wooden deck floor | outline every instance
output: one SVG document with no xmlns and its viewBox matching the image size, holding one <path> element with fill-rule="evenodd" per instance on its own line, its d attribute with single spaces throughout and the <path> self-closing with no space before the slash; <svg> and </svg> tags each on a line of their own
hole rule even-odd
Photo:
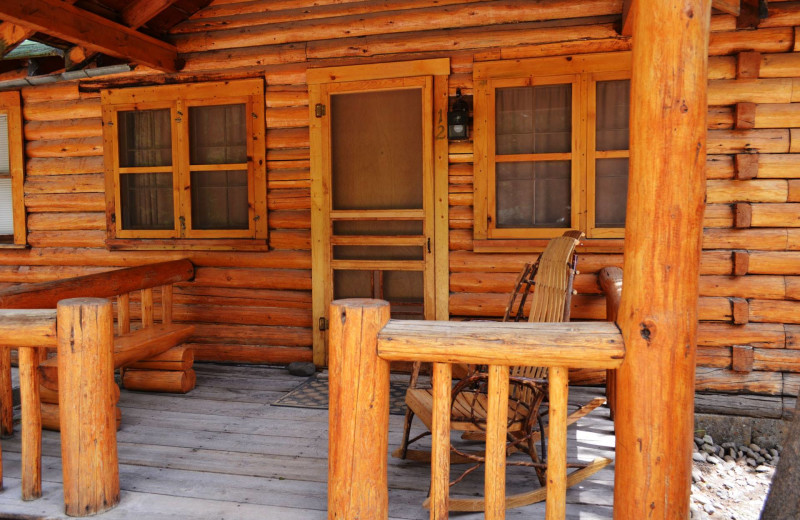
<svg viewBox="0 0 800 520">
<path fill-rule="evenodd" d="M 104 519 L 177 519 L 282 520 L 326 518 L 327 434 L 328 411 L 279 407 L 270 404 L 302 382 L 279 368 L 206 365 L 198 365 L 198 387 L 186 396 L 121 391 L 123 425 L 118 435 L 122 496 L 120 506 L 100 516 Z M 59 434 L 45 431 L 43 442 L 43 498 L 28 503 L 20 500 L 19 434 L 2 441 L 5 488 L 0 494 L 0 518 L 64 519 L 61 480 Z M 429 472 L 428 465 L 389 458 L 390 518 L 421 519 L 429 515 L 420 505 L 428 490 Z M 567 518 L 583 520 L 606 519 L 612 516 L 613 464 L 568 492 Z M 570 429 L 570 459 L 588 461 L 599 455 L 614 458 L 613 426 L 604 407 L 599 409 Z M 529 468 L 509 468 L 509 480 L 519 492 L 539 486 Z M 482 488 L 482 470 L 454 488 L 453 493 L 478 494 Z M 544 504 L 509 511 L 507 518 L 543 518 Z M 404 418 L 392 415 L 390 421 L 390 450 L 398 446 Z M 570 393 L 571 401 L 586 402 L 588 395 L 598 391 L 579 389 Z M 482 513 L 452 514 L 452 518 L 464 519 L 483 518 Z"/>
</svg>

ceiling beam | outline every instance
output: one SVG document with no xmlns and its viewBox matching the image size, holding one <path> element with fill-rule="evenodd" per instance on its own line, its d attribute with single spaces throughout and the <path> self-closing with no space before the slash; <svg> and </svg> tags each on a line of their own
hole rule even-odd
<svg viewBox="0 0 800 520">
<path fill-rule="evenodd" d="M 150 20 L 177 1 L 178 0 L 140 0 L 136 1 L 131 1 L 121 13 L 123 23 L 129 27 L 136 29 L 144 25 Z"/>
<path fill-rule="evenodd" d="M 6 21 L 0 22 L 0 57 L 4 56 L 19 45 L 23 41 L 27 39 L 35 33 L 35 32 L 19 25 Z"/>
<path fill-rule="evenodd" d="M 0 4 L 0 18 L 58 38 L 95 49 L 106 54 L 138 63 L 166 72 L 176 72 L 179 68 L 177 50 L 174 46 L 141 33 L 84 10 L 75 7 L 59 0 L 3 0 Z"/>
<path fill-rule="evenodd" d="M 6 21 L 0 22 L 0 57 L 4 56 L 9 52 L 15 48 L 21 43 L 34 35 L 36 31 Z M 64 0 L 70 4 L 74 4 L 76 0 Z"/>
</svg>

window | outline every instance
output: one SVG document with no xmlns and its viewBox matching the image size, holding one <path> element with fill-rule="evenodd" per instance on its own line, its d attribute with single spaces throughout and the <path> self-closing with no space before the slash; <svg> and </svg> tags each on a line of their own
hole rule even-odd
<svg viewBox="0 0 800 520">
<path fill-rule="evenodd" d="M 110 218 L 109 241 L 113 246 L 117 240 L 146 239 L 154 242 L 186 239 L 183 243 L 209 246 L 238 243 L 230 240 L 266 240 L 267 234 L 263 83 L 260 79 L 230 82 L 146 87 L 103 91 L 102 95 L 107 186 L 107 210 Z"/>
<path fill-rule="evenodd" d="M 630 63 L 629 52 L 484 63 L 475 64 L 475 239 L 542 239 L 561 235 L 566 228 L 585 230 L 588 238 L 621 238 L 624 232 L 628 166 L 629 75 Z"/>
<path fill-rule="evenodd" d="M 21 246 L 26 243 L 26 234 L 23 183 L 23 150 L 22 123 L 19 92 L 0 92 L 0 245 L 16 245 Z"/>
</svg>

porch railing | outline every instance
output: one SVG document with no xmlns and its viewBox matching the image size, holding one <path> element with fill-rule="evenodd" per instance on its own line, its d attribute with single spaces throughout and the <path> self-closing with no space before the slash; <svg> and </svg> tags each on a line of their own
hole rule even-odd
<svg viewBox="0 0 800 520">
<path fill-rule="evenodd" d="M 192 279 L 194 272 L 193 264 L 187 259 L 145 265 L 54 281 L 21 285 L 0 291 L 0 309 L 55 309 L 60 300 L 79 297 L 117 298 L 117 333 L 121 336 L 131 332 L 131 313 L 130 309 L 131 293 L 139 291 L 141 324 L 143 329 L 155 325 L 153 289 L 160 287 L 161 299 L 161 326 L 172 325 L 172 284 Z M 11 435 L 13 426 L 13 414 L 11 402 L 11 382 L 10 377 L 11 349 L 0 342 L 0 432 Z M 56 403 L 57 381 L 55 364 L 42 369 L 46 405 L 43 406 L 45 422 L 51 427 L 58 422 Z M 44 362 L 44 350 L 39 353 L 39 360 Z"/>
<path fill-rule="evenodd" d="M 187 339 L 194 329 L 191 325 L 174 325 L 172 318 L 173 284 L 193 278 L 194 268 L 189 260 L 177 260 L 56 281 L 23 285 L 0 292 L 0 386 L 0 421 L 7 433 L 11 433 L 12 403 L 6 396 L 10 395 L 10 349 L 19 348 L 19 368 L 22 411 L 22 499 L 29 500 L 41 497 L 41 443 L 42 409 L 40 389 L 56 396 L 51 409 L 57 412 L 47 419 L 60 424 L 65 507 L 69 516 L 84 516 L 111 509 L 119 500 L 119 482 L 116 443 L 116 404 L 119 393 L 114 381 L 114 369 L 120 364 L 151 356 Z M 131 293 L 139 291 L 141 329 L 131 332 Z M 156 324 L 153 290 L 159 286 L 161 295 L 161 324 Z M 48 360 L 41 364 L 43 351 L 57 346 L 57 363 Z M 111 302 L 103 297 L 116 297 L 117 332 L 115 336 L 114 312 Z"/>
<path fill-rule="evenodd" d="M 452 363 L 489 364 L 489 387 L 486 439 L 485 516 L 491 520 L 505 518 L 505 452 L 509 365 L 549 366 L 550 418 L 549 429 L 546 519 L 564 519 L 566 500 L 566 436 L 568 368 L 614 369 L 620 366 L 625 354 L 621 333 L 613 322 L 504 323 L 389 320 L 389 303 L 380 300 L 351 299 L 334 301 L 331 306 L 329 342 L 330 400 L 328 509 L 330 519 L 388 518 L 387 455 L 388 445 L 389 361 L 420 361 L 433 363 L 433 394 L 431 476 L 431 519 L 448 518 L 450 451 L 450 402 Z"/>
</svg>

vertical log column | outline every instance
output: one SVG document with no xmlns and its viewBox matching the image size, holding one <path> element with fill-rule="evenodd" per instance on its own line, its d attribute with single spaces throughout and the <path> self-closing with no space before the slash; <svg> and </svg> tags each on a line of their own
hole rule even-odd
<svg viewBox="0 0 800 520">
<path fill-rule="evenodd" d="M 88 516 L 113 508 L 119 501 L 119 477 L 116 438 L 116 421 L 112 388 L 114 383 L 113 348 L 113 324 L 112 305 L 108 300 L 93 298 L 77 298 L 59 301 L 57 309 L 59 402 L 65 509 L 67 516 Z"/>
<path fill-rule="evenodd" d="M 18 348 L 19 356 L 19 373 L 22 415 L 22 437 L 21 442 L 22 464 L 22 500 L 29 500 L 37 499 L 42 496 L 41 479 L 41 458 L 42 454 L 41 437 L 42 424 L 39 388 L 40 381 L 38 368 L 39 364 L 39 353 L 37 347 L 22 347 Z"/>
<path fill-rule="evenodd" d="M 450 445 L 450 425 L 452 378 L 452 365 L 444 363 L 433 363 L 433 391 L 431 469 L 431 496 L 430 519 L 435 520 L 447 519 L 449 514 Z"/>
<path fill-rule="evenodd" d="M 349 520 L 360 518 L 378 520 L 388 518 L 388 491 L 387 468 L 389 407 L 389 363 L 377 357 L 377 334 L 389 320 L 390 310 L 388 302 L 368 299 L 333 300 L 330 309 L 329 355 L 329 391 L 330 395 L 329 438 L 328 519 Z"/>
<path fill-rule="evenodd" d="M 11 375 L 11 349 L 7 347 L 0 347 L 0 436 L 13 435 L 13 393 Z"/>
<path fill-rule="evenodd" d="M 689 507 L 699 264 L 705 191 L 707 50 L 711 0 L 639 0 L 633 28 L 633 61 L 631 93 L 631 148 L 624 258 L 624 282 L 618 320 L 626 346 L 626 358 L 618 372 L 616 466 L 614 508 L 614 519 L 660 519 L 689 518 Z"/>
</svg>

